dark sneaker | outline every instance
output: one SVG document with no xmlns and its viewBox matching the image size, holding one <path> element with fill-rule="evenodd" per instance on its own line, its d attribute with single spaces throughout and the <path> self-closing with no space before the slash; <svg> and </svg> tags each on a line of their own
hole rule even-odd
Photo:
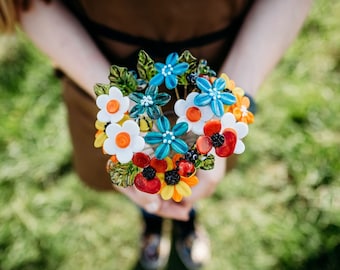
<svg viewBox="0 0 340 270">
<path fill-rule="evenodd" d="M 192 270 L 200 269 L 207 264 L 211 257 L 210 242 L 208 235 L 202 228 L 196 228 L 196 229 L 184 237 L 185 238 L 178 237 L 175 240 L 175 244 L 176 250 L 180 259 L 187 269 Z"/>
<path fill-rule="evenodd" d="M 152 270 L 161 268 L 165 266 L 168 260 L 170 248 L 170 242 L 159 234 L 148 234 L 143 236 L 141 240 L 141 245 L 140 264 L 147 270 Z"/>
</svg>

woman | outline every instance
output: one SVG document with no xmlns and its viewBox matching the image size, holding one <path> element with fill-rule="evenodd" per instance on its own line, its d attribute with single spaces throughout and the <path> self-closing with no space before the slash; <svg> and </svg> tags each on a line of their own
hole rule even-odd
<svg viewBox="0 0 340 270">
<path fill-rule="evenodd" d="M 56 1 L 24 0 L 16 2 L 1 0 L 1 18 L 0 27 L 4 30 L 12 30 L 16 20 L 27 35 L 53 62 L 62 73 L 63 93 L 68 110 L 69 123 L 74 149 L 75 169 L 84 183 L 97 190 L 113 190 L 105 170 L 106 157 L 97 149 L 93 148 L 93 124 L 96 118 L 97 109 L 95 105 L 93 87 L 95 83 L 106 83 L 110 65 L 115 64 L 135 68 L 136 52 L 143 48 L 155 59 L 163 61 L 165 56 L 174 51 L 180 52 L 187 48 L 198 58 L 205 58 L 211 67 L 220 73 L 224 72 L 246 90 L 248 95 L 254 96 L 267 75 L 275 66 L 298 33 L 310 8 L 311 0 L 296 1 L 266 0 L 249 1 L 245 0 L 183 1 L 130 1 L 88 0 Z M 179 254 L 188 268 L 198 268 L 202 262 L 196 261 L 192 245 L 200 239 L 196 231 L 194 204 L 199 200 L 212 194 L 225 174 L 226 164 L 223 159 L 216 158 L 215 169 L 208 171 L 199 171 L 200 184 L 193 188 L 193 194 L 179 203 L 161 200 L 157 195 L 144 194 L 133 187 L 125 188 L 114 187 L 143 209 L 145 228 L 142 239 L 141 260 L 147 268 L 154 268 L 162 262 L 158 249 L 160 244 L 162 218 L 173 218 L 178 237 Z"/>
</svg>

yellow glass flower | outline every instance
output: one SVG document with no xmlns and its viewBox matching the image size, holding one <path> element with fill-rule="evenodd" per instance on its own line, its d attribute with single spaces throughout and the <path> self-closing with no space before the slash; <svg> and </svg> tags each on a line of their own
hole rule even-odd
<svg viewBox="0 0 340 270">
<path fill-rule="evenodd" d="M 226 83 L 226 88 L 230 90 L 235 95 L 237 95 L 244 96 L 244 90 L 241 88 L 236 86 L 235 82 L 228 77 L 225 73 L 222 73 L 220 77 L 224 79 Z"/>
<path fill-rule="evenodd" d="M 172 198 L 174 201 L 179 202 L 184 198 L 182 197 L 187 197 L 191 195 L 191 187 L 196 185 L 199 181 L 195 174 L 196 172 L 193 164 L 189 161 L 183 159 L 179 161 L 176 156 L 173 160 L 167 157 L 167 162 L 168 166 L 165 173 L 157 173 L 157 177 L 161 180 L 161 185 L 160 194 L 163 200 L 168 200 Z M 184 176 L 189 175 L 190 176 Z"/>
<path fill-rule="evenodd" d="M 97 130 L 96 134 L 95 135 L 94 147 L 99 148 L 103 146 L 104 141 L 108 138 L 105 132 L 106 123 L 102 122 L 96 119 L 95 126 Z"/>
</svg>

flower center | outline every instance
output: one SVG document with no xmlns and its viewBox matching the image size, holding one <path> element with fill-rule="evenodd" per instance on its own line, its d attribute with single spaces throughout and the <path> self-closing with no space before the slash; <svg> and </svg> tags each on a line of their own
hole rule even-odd
<svg viewBox="0 0 340 270">
<path fill-rule="evenodd" d="M 165 77 L 172 74 L 173 70 L 173 69 L 172 65 L 168 64 L 169 65 L 165 65 L 162 69 L 162 75 Z"/>
<path fill-rule="evenodd" d="M 121 132 L 117 134 L 115 140 L 117 146 L 121 148 L 126 148 L 130 143 L 130 139 L 131 141 L 129 133 L 125 132 Z"/>
<path fill-rule="evenodd" d="M 218 133 L 216 133 L 211 136 L 212 143 L 215 148 L 218 147 L 222 146 L 224 142 L 225 139 L 224 136 Z"/>
<path fill-rule="evenodd" d="M 199 108 L 195 107 L 189 107 L 186 112 L 186 116 L 188 120 L 192 122 L 196 122 L 200 120 L 201 118 L 201 112 Z"/>
<path fill-rule="evenodd" d="M 142 174 L 147 180 L 149 180 L 153 179 L 156 175 L 156 170 L 150 166 L 149 166 L 145 168 L 144 167 Z"/>
<path fill-rule="evenodd" d="M 215 87 L 214 87 L 210 89 L 209 94 L 210 95 L 212 99 L 216 100 L 217 99 L 219 100 L 221 98 L 221 94 L 219 90 Z"/>
<path fill-rule="evenodd" d="M 107 111 L 112 114 L 117 112 L 119 110 L 120 106 L 120 102 L 118 100 L 114 99 L 113 99 L 109 101 L 106 106 Z"/>
<path fill-rule="evenodd" d="M 180 176 L 177 171 L 178 170 L 169 170 L 171 171 L 166 171 L 165 174 L 165 181 L 167 185 L 174 185 L 178 184 L 180 180 Z"/>
<path fill-rule="evenodd" d="M 140 102 L 142 106 L 146 106 L 153 105 L 153 101 L 151 96 L 149 94 L 148 96 L 144 96 L 141 100 Z"/>
<path fill-rule="evenodd" d="M 167 131 L 162 135 L 163 137 L 163 141 L 164 145 L 166 143 L 171 144 L 174 139 L 175 141 L 175 135 L 174 137 L 173 132 L 169 131 Z"/>
</svg>

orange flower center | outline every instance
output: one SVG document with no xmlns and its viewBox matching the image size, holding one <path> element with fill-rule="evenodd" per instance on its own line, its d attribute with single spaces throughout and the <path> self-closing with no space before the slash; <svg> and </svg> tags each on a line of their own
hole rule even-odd
<svg viewBox="0 0 340 270">
<path fill-rule="evenodd" d="M 113 99 L 109 101 L 106 106 L 108 112 L 114 114 L 112 113 L 116 113 L 119 110 L 120 106 L 120 102 L 118 100 L 114 99 Z"/>
<path fill-rule="evenodd" d="M 199 108 L 195 107 L 189 107 L 186 112 L 186 116 L 188 120 L 192 122 L 196 122 L 200 120 L 201 118 L 201 112 Z"/>
<path fill-rule="evenodd" d="M 125 132 L 121 132 L 117 134 L 115 140 L 117 146 L 121 148 L 126 148 L 130 143 L 130 139 L 131 141 L 129 133 Z"/>
</svg>

